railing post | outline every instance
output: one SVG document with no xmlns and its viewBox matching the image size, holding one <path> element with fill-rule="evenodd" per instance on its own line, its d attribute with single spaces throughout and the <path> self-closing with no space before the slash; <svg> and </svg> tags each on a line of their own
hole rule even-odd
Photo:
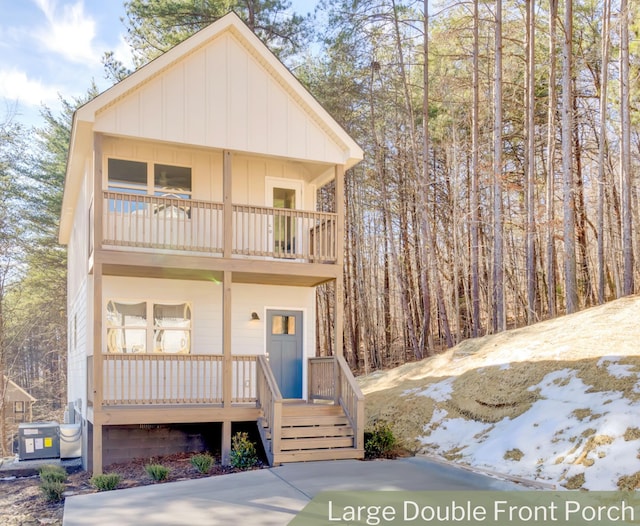
<svg viewBox="0 0 640 526">
<path fill-rule="evenodd" d="M 365 416 L 365 402 L 363 398 L 356 398 L 356 411 L 357 413 L 355 421 L 356 423 L 354 431 L 354 434 L 356 438 L 356 449 L 364 450 L 364 438 Z"/>
<path fill-rule="evenodd" d="M 334 357 L 333 362 L 333 377 L 334 399 L 334 404 L 339 406 L 342 393 L 341 387 L 342 383 L 341 378 L 341 373 L 340 366 L 336 357 Z"/>
<path fill-rule="evenodd" d="M 232 153 L 226 149 L 223 153 L 223 257 L 231 259 L 233 246 L 233 216 L 232 193 Z"/>
<path fill-rule="evenodd" d="M 272 454 L 275 455 L 280 453 L 281 449 L 280 450 L 282 415 L 282 404 L 281 400 L 274 400 L 273 405 L 273 428 L 271 429 L 272 439 Z"/>
</svg>

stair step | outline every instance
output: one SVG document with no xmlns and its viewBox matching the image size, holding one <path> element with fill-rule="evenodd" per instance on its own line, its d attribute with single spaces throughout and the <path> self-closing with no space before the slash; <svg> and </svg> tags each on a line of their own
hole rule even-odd
<svg viewBox="0 0 640 526">
<path fill-rule="evenodd" d="M 294 416 L 287 416 L 282 418 L 282 427 L 326 426 L 341 426 L 350 425 L 347 417 L 343 415 L 316 415 Z"/>
<path fill-rule="evenodd" d="M 280 440 L 280 448 L 282 451 L 301 450 L 312 450 L 336 448 L 353 448 L 353 437 L 329 437 L 319 438 L 315 437 L 313 438 L 293 438 Z"/>
<path fill-rule="evenodd" d="M 281 438 L 307 438 L 316 437 L 320 438 L 327 437 L 353 437 L 353 431 L 351 426 L 309 426 L 307 427 L 289 427 L 281 429 Z"/>
<path fill-rule="evenodd" d="M 278 454 L 274 456 L 273 463 L 275 465 L 292 462 L 303 462 L 329 460 L 360 459 L 364 459 L 364 451 L 352 448 L 343 448 L 341 449 L 326 449 L 299 451 L 291 451 Z"/>
<path fill-rule="evenodd" d="M 335 416 L 344 414 L 342 407 L 338 405 L 318 404 L 282 404 L 282 413 L 283 417 L 294 416 L 309 416 L 313 415 L 322 416 L 328 416 L 330 415 Z"/>
</svg>

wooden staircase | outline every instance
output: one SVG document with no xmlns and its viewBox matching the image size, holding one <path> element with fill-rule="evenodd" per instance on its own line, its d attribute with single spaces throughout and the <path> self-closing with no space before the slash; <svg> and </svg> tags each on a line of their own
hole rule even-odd
<svg viewBox="0 0 640 526">
<path fill-rule="evenodd" d="M 283 463 L 319 460 L 360 459 L 364 457 L 364 398 L 343 356 L 308 358 L 308 401 L 296 401 L 283 399 L 268 362 L 265 356 L 258 356 L 256 363 L 256 402 L 260 412 L 258 427 L 270 466 Z"/>
<path fill-rule="evenodd" d="M 362 459 L 364 454 L 363 449 L 357 449 L 357 442 L 352 425 L 341 406 L 327 403 L 284 402 L 281 407 L 281 423 L 278 429 L 270 429 L 267 419 L 261 416 L 257 422 L 265 450 L 271 466 L 289 462 L 346 459 Z"/>
</svg>

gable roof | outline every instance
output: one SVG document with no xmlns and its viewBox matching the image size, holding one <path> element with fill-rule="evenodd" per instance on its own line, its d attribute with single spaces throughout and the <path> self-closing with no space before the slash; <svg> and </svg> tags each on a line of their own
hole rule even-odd
<svg viewBox="0 0 640 526">
<path fill-rule="evenodd" d="M 348 169 L 363 159 L 363 151 L 348 134 L 246 25 L 235 13 L 231 12 L 166 52 L 79 108 L 74 114 L 60 229 L 60 242 L 68 242 L 74 210 L 84 173 L 86 159 L 93 146 L 93 132 L 123 136 L 296 159 L 315 163 L 342 164 Z"/>
<path fill-rule="evenodd" d="M 17 401 L 35 402 L 38 400 L 31 395 L 17 384 L 11 380 L 4 376 L 4 380 L 7 385 L 7 392 L 6 396 L 7 400 L 12 402 Z"/>
</svg>

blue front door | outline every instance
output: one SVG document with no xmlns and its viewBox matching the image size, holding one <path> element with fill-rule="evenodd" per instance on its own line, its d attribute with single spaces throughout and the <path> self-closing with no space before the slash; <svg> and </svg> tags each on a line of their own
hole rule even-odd
<svg viewBox="0 0 640 526">
<path fill-rule="evenodd" d="M 267 314 L 267 353 L 270 365 L 283 398 L 302 398 L 302 370 L 303 366 L 302 323 L 302 312 L 296 311 L 269 310 Z"/>
</svg>

